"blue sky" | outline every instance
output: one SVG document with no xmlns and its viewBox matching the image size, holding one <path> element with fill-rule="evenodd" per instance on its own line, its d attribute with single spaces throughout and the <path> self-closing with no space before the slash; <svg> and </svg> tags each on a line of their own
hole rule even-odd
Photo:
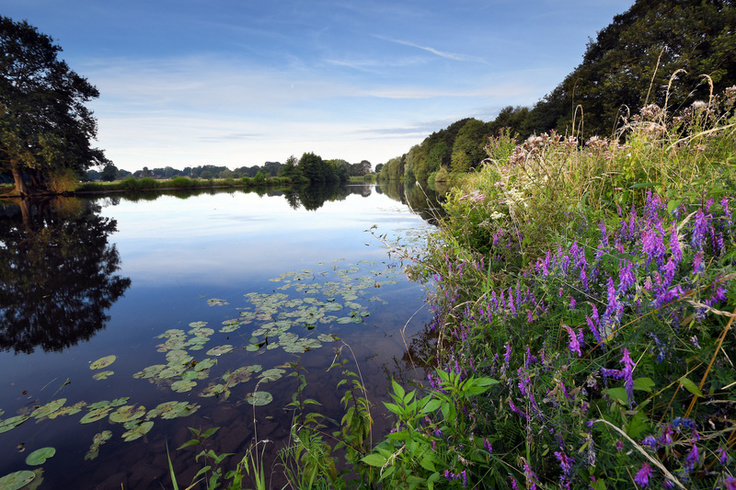
<svg viewBox="0 0 736 490">
<path fill-rule="evenodd" d="M 177 168 L 207 164 L 235 167 L 257 165 L 312 151 L 326 159 L 341 158 L 353 163 L 366 159 L 375 165 L 404 153 L 431 133 L 467 116 L 491 121 L 503 106 L 532 105 L 552 89 L 581 62 L 587 40 L 634 4 L 633 0 L 535 0 L 523 2 L 508 0 L 381 0 L 345 1 L 319 0 L 0 0 L 0 13 L 16 20 L 25 20 L 53 38 L 64 49 L 60 56 L 101 91 L 101 97 L 90 104 L 100 124 L 97 144 L 118 167 L 128 170 L 169 166 Z"/>
</svg>

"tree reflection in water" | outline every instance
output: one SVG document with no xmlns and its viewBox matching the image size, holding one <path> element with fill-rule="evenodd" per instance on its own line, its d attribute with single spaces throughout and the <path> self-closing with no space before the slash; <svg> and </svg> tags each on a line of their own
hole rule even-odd
<svg viewBox="0 0 736 490">
<path fill-rule="evenodd" d="M 120 258 L 115 246 L 108 243 L 108 236 L 116 230 L 116 221 L 98 216 L 99 207 L 71 197 L 50 200 L 34 201 L 23 200 L 15 204 L 0 206 L 0 349 L 31 354 L 38 346 L 45 351 L 59 351 L 88 339 L 105 326 L 110 317 L 105 313 L 131 284 L 130 279 L 115 274 L 120 268 Z"/>
</svg>

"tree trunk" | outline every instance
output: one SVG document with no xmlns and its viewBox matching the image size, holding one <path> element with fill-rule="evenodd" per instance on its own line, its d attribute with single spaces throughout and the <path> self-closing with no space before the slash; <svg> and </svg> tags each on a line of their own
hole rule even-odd
<svg viewBox="0 0 736 490">
<path fill-rule="evenodd" d="M 22 197 L 24 197 L 29 194 L 28 188 L 27 188 L 21 171 L 18 167 L 14 166 L 12 168 L 12 173 L 14 178 L 15 186 L 15 192 Z"/>
</svg>

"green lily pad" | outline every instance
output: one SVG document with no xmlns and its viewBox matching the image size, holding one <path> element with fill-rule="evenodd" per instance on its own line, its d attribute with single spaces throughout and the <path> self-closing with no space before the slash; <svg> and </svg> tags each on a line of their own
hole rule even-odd
<svg viewBox="0 0 736 490">
<path fill-rule="evenodd" d="M 249 403 L 255 406 L 263 406 L 268 404 L 273 401 L 273 396 L 268 392 L 262 391 L 258 391 L 247 395 L 246 400 Z"/>
<path fill-rule="evenodd" d="M 189 324 L 190 327 L 195 328 L 200 328 L 205 327 L 208 323 L 209 322 L 201 321 L 196 321 L 198 322 L 193 322 Z"/>
<path fill-rule="evenodd" d="M 95 374 L 93 377 L 94 380 L 104 380 L 108 378 L 110 376 L 114 374 L 114 371 L 110 370 L 106 370 Z"/>
<path fill-rule="evenodd" d="M 158 417 L 169 420 L 190 415 L 195 412 L 200 406 L 196 404 L 191 404 L 187 402 L 181 402 L 171 401 L 169 402 L 165 402 L 160 404 L 146 414 L 146 419 L 149 420 Z"/>
<path fill-rule="evenodd" d="M 97 458 L 99 454 L 99 447 L 103 444 L 107 442 L 112 436 L 112 431 L 106 430 L 96 434 L 93 438 L 93 442 L 89 450 L 85 455 L 84 460 L 93 460 Z"/>
<path fill-rule="evenodd" d="M 214 330 L 211 328 L 201 328 L 199 329 L 193 329 L 193 334 L 198 337 L 206 337 L 210 336 L 214 334 Z"/>
<path fill-rule="evenodd" d="M 116 355 L 108 355 L 97 360 L 93 362 L 90 366 L 90 370 L 96 370 L 104 368 L 112 364 L 116 359 Z"/>
<path fill-rule="evenodd" d="M 217 361 L 215 359 L 209 358 L 205 358 L 205 359 L 201 361 L 194 366 L 194 370 L 199 372 L 200 371 L 204 371 L 208 369 L 209 369 L 215 365 Z"/>
<path fill-rule="evenodd" d="M 219 356 L 232 351 L 234 346 L 230 345 L 222 345 L 213 348 L 207 351 L 207 355 L 210 356 Z"/>
<path fill-rule="evenodd" d="M 60 416 L 72 415 L 80 412 L 88 403 L 81 401 L 71 406 L 63 406 L 58 410 L 48 415 L 48 419 L 54 419 Z"/>
<path fill-rule="evenodd" d="M 228 302 L 222 299 L 216 298 L 212 298 L 207 301 L 209 306 L 223 306 L 229 304 Z"/>
<path fill-rule="evenodd" d="M 32 482 L 36 476 L 35 472 L 27 470 L 22 470 L 11 473 L 0 478 L 0 489 L 5 490 L 18 490 Z"/>
<path fill-rule="evenodd" d="M 19 415 L 0 421 L 0 433 L 6 432 L 20 425 L 29 419 L 29 416 L 25 415 Z"/>
<path fill-rule="evenodd" d="M 146 410 L 144 406 L 126 405 L 119 408 L 114 412 L 110 414 L 110 421 L 114 423 L 123 423 L 145 416 Z"/>
<path fill-rule="evenodd" d="M 166 368 L 166 365 L 162 364 L 158 364 L 156 365 L 148 366 L 141 371 L 137 372 L 133 375 L 133 378 L 140 379 L 144 379 L 155 378 L 162 370 Z"/>
<path fill-rule="evenodd" d="M 175 382 L 171 384 L 171 389 L 176 392 L 181 393 L 187 392 L 192 390 L 192 388 L 196 386 L 196 382 L 189 380 L 180 380 Z"/>
<path fill-rule="evenodd" d="M 263 383 L 264 382 L 275 381 L 281 378 L 285 372 L 283 369 L 274 368 L 262 372 L 259 377 Z"/>
<path fill-rule="evenodd" d="M 39 419 L 47 417 L 57 411 L 66 403 L 67 399 L 66 398 L 62 398 L 50 402 L 36 409 L 31 413 L 31 417 Z"/>
<path fill-rule="evenodd" d="M 225 385 L 221 384 L 213 384 L 204 389 L 199 395 L 201 397 L 221 397 L 221 396 L 225 399 L 229 398 L 230 392 Z"/>
<path fill-rule="evenodd" d="M 106 417 L 111 411 L 113 407 L 108 406 L 104 407 L 101 407 L 90 410 L 87 414 L 80 419 L 80 423 L 83 424 L 91 423 L 102 419 Z"/>
<path fill-rule="evenodd" d="M 121 437 L 122 437 L 124 441 L 129 442 L 138 439 L 146 434 L 150 431 L 154 424 L 154 422 L 150 421 L 145 421 L 133 428 L 123 433 Z"/>
<path fill-rule="evenodd" d="M 333 342 L 337 341 L 339 337 L 333 334 L 322 334 L 318 335 L 317 339 L 322 342 Z"/>
<path fill-rule="evenodd" d="M 56 449 L 52 447 L 45 447 L 36 450 L 29 454 L 26 459 L 26 464 L 31 466 L 35 466 L 43 464 L 48 459 L 54 456 L 56 452 Z"/>
</svg>

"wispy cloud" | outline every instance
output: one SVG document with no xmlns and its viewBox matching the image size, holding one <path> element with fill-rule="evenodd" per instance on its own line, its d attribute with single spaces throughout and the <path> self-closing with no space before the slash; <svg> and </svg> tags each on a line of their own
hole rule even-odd
<svg viewBox="0 0 736 490">
<path fill-rule="evenodd" d="M 443 51 L 429 46 L 424 46 L 413 42 L 376 35 L 377 38 L 390 42 L 415 48 L 429 52 L 439 57 L 456 61 L 482 63 L 487 63 L 487 61 L 480 57 Z"/>
</svg>

